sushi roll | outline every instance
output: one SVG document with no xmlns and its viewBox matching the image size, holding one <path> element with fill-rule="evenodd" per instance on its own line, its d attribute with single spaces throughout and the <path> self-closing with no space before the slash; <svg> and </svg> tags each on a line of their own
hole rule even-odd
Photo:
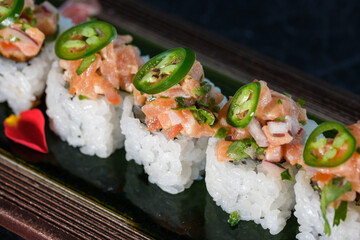
<svg viewBox="0 0 360 240">
<path fill-rule="evenodd" d="M 300 225 L 297 239 L 360 239 L 360 208 L 358 205 L 360 189 L 359 165 L 360 159 L 359 146 L 360 148 L 360 120 L 357 123 L 346 127 L 339 123 L 335 122 L 325 122 L 321 124 L 310 134 L 304 146 L 303 157 L 299 162 L 303 167 L 296 176 L 295 192 L 296 198 L 296 202 L 294 215 L 296 216 Z M 329 133 L 334 130 L 337 133 Z"/>
<path fill-rule="evenodd" d="M 53 61 L 55 60 L 55 55 L 53 49 L 53 43 L 44 42 L 45 38 L 54 36 L 58 31 L 58 20 L 56 8 L 47 2 L 37 5 L 32 1 L 18 0 L 9 1 L 5 0 L 0 2 L 0 6 L 2 10 L 0 17 L 0 23 L 1 27 L 0 34 L 0 64 L 0 102 L 7 102 L 12 111 L 17 114 L 32 107 L 37 104 L 45 88 L 46 77 Z"/>
<path fill-rule="evenodd" d="M 194 180 L 199 178 L 204 167 L 205 153 L 208 137 L 216 133 L 212 127 L 215 121 L 215 116 L 224 97 L 212 84 L 204 80 L 204 72 L 201 64 L 195 60 L 195 54 L 192 50 L 184 48 L 176 48 L 164 52 L 151 59 L 139 70 L 134 79 L 134 96 L 127 97 L 124 101 L 124 110 L 121 120 L 121 128 L 125 137 L 126 160 L 134 159 L 137 164 L 143 165 L 151 183 L 157 184 L 161 189 L 169 193 L 174 194 L 181 192 L 190 186 Z"/>
<path fill-rule="evenodd" d="M 230 214 L 229 221 L 231 225 L 235 225 L 240 220 L 251 220 L 269 230 L 271 234 L 277 234 L 285 227 L 286 221 L 291 215 L 291 211 L 295 203 L 293 178 L 296 170 L 291 164 L 294 158 L 301 154 L 302 139 L 304 135 L 303 123 L 307 121 L 306 112 L 301 106 L 286 95 L 270 90 L 265 82 L 256 80 L 239 89 L 231 100 L 220 110 L 216 127 L 217 131 L 214 137 L 210 139 L 206 154 L 205 182 L 209 193 L 217 204 L 226 212 Z"/>
<path fill-rule="evenodd" d="M 49 74 L 47 80 L 46 94 L 47 114 L 50 120 L 50 127 L 63 141 L 67 141 L 71 146 L 80 147 L 81 152 L 88 155 L 96 155 L 102 158 L 107 157 L 117 149 L 122 147 L 124 138 L 119 125 L 122 108 L 122 96 L 127 95 L 126 91 L 131 91 L 131 85 L 133 77 L 143 63 L 137 48 L 129 44 L 133 38 L 128 35 L 123 36 L 117 35 L 116 30 L 112 25 L 99 21 L 91 21 L 72 27 L 59 36 L 55 45 L 55 53 L 61 60 L 55 61 Z"/>
</svg>

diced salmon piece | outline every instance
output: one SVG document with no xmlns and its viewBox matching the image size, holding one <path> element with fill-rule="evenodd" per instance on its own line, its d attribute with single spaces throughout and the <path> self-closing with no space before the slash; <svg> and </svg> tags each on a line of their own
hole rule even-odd
<svg viewBox="0 0 360 240">
<path fill-rule="evenodd" d="M 271 145 L 267 147 L 265 153 L 265 160 L 272 162 L 278 162 L 282 160 L 283 156 L 283 146 L 280 145 L 276 146 Z"/>
<path fill-rule="evenodd" d="M 142 110 L 148 119 L 149 118 L 153 118 L 158 117 L 158 115 L 162 113 L 171 109 L 172 108 L 176 108 L 177 106 L 177 104 L 175 100 L 170 98 L 158 98 L 154 100 L 145 104 L 142 108 Z"/>
<path fill-rule="evenodd" d="M 314 181 L 319 181 L 325 183 L 329 182 L 334 176 L 333 174 L 329 174 L 325 173 L 317 172 L 315 176 L 311 179 Z"/>
<path fill-rule="evenodd" d="M 162 126 L 158 118 L 148 118 L 146 121 L 147 127 L 148 129 L 146 130 L 151 131 L 161 129 L 162 129 Z"/>
<path fill-rule="evenodd" d="M 136 47 L 129 45 L 122 45 L 124 46 L 115 48 L 116 60 L 116 72 L 119 74 L 121 79 L 120 84 L 120 88 L 124 90 L 129 92 L 133 91 L 132 84 L 133 77 L 144 63 L 142 59 L 139 55 L 138 53 L 138 49 Z"/>
<path fill-rule="evenodd" d="M 31 27 L 22 32 L 21 24 L 13 24 L 12 26 L 0 30 L 0 36 L 2 37 L 0 40 L 0 53 L 7 58 L 15 60 L 20 62 L 27 61 L 32 58 L 38 54 L 41 48 L 45 35 L 41 31 L 36 28 Z M 16 40 L 11 42 L 9 39 L 13 38 L 15 36 Z"/>
<path fill-rule="evenodd" d="M 292 165 L 299 164 L 303 165 L 302 154 L 303 149 L 303 145 L 301 143 L 295 142 L 291 142 L 291 143 L 284 145 L 284 157 L 288 163 L 289 162 Z"/>
<path fill-rule="evenodd" d="M 118 92 L 119 88 L 129 91 L 133 90 L 132 80 L 139 67 L 143 62 L 136 48 L 132 46 L 119 45 L 119 42 L 114 48 L 114 43 L 110 43 L 98 53 L 95 54 L 96 58 L 94 62 L 80 75 L 78 76 L 76 72 L 82 60 L 68 61 L 61 60 L 59 65 L 66 70 L 64 74 L 65 78 L 70 84 L 70 93 L 73 94 L 83 95 L 95 100 L 99 94 L 104 94 L 108 101 L 116 105 L 121 102 L 121 98 Z M 134 90 L 135 99 L 144 102 L 145 98 L 139 92 Z"/>
<path fill-rule="evenodd" d="M 275 145 L 273 146 L 283 145 L 289 143 L 293 140 L 293 137 L 287 132 L 283 134 L 279 134 L 279 136 L 276 135 L 271 133 L 268 126 L 266 125 L 262 127 L 263 132 L 265 135 L 268 141 L 269 145 Z"/>
<path fill-rule="evenodd" d="M 228 141 L 220 141 L 217 146 L 216 148 L 216 152 L 217 160 L 220 162 L 226 162 L 232 160 L 232 159 L 228 157 L 228 153 L 227 153 L 229 146 L 234 142 Z"/>
<path fill-rule="evenodd" d="M 183 128 L 184 127 L 180 124 L 176 124 L 178 125 L 173 126 L 168 129 L 164 129 L 164 132 L 169 139 L 173 139 L 174 138 L 180 133 Z"/>
</svg>

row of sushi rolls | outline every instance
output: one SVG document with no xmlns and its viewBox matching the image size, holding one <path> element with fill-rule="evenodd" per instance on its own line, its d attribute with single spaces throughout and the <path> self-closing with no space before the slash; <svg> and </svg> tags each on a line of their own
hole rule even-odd
<svg viewBox="0 0 360 240">
<path fill-rule="evenodd" d="M 137 47 L 131 44 L 133 38 L 129 35 L 118 35 L 116 29 L 111 24 L 101 21 L 72 20 L 59 14 L 57 9 L 46 1 L 36 6 L 32 0 L 0 0 L 0 102 L 6 102 L 16 116 L 33 108 L 45 90 L 47 113 L 51 130 L 70 145 L 79 148 L 83 154 L 106 158 L 117 149 L 125 147 L 127 161 L 133 160 L 143 166 L 149 181 L 170 194 L 177 194 L 189 188 L 194 181 L 204 178 L 208 192 L 216 203 L 229 215 L 228 225 L 235 226 L 240 220 L 253 221 L 275 235 L 282 231 L 293 210 L 299 224 L 298 239 L 360 239 L 360 209 L 357 205 L 360 198 L 360 121 L 350 126 L 345 126 L 338 122 L 324 122 L 319 125 L 307 117 L 303 99 L 293 100 L 290 95 L 272 90 L 265 81 L 255 80 L 240 87 L 232 97 L 227 97 L 205 76 L 204 71 L 193 50 L 181 47 L 167 50 L 151 58 L 142 55 Z"/>
</svg>

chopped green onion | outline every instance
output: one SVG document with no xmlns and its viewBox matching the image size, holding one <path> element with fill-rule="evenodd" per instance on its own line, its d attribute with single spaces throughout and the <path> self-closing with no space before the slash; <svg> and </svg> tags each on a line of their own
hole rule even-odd
<svg viewBox="0 0 360 240">
<path fill-rule="evenodd" d="M 300 98 L 298 98 L 297 103 L 301 106 L 299 107 L 303 107 L 306 102 L 304 99 Z"/>
<path fill-rule="evenodd" d="M 302 168 L 302 165 L 301 165 L 297 163 L 296 162 L 295 166 L 297 170 L 298 170 Z"/>
<path fill-rule="evenodd" d="M 89 98 L 83 95 L 79 95 L 78 97 L 80 101 L 81 100 L 89 99 Z"/>
<path fill-rule="evenodd" d="M 200 106 L 206 107 L 206 108 L 210 107 L 210 105 L 202 101 L 198 100 L 195 102 Z"/>
<path fill-rule="evenodd" d="M 179 96 L 175 98 L 176 103 L 177 101 L 177 106 L 183 108 L 181 107 L 185 107 L 185 98 L 183 97 L 179 97 Z"/>
<path fill-rule="evenodd" d="M 278 99 L 277 103 L 280 104 L 282 104 L 282 100 L 280 99 Z"/>
<path fill-rule="evenodd" d="M 203 82 L 201 83 L 199 88 L 195 88 L 193 89 L 193 93 L 197 95 L 198 96 L 203 96 L 207 94 L 209 92 L 210 92 L 212 87 L 211 84 L 210 84 L 206 82 Z"/>
<path fill-rule="evenodd" d="M 152 95 L 146 99 L 148 100 L 146 101 L 151 102 L 157 99 L 155 96 Z"/>
<path fill-rule="evenodd" d="M 286 97 L 292 98 L 292 95 L 288 93 L 284 92 L 283 91 L 283 95 L 288 96 Z"/>
<path fill-rule="evenodd" d="M 228 223 L 230 224 L 231 228 L 232 227 L 236 226 L 239 222 L 240 220 L 239 213 L 236 211 L 235 211 L 233 212 L 229 215 Z"/>
<path fill-rule="evenodd" d="M 290 174 L 289 171 L 289 169 L 284 170 L 286 171 L 281 172 L 281 179 L 284 180 L 288 180 L 293 182 L 294 180 Z"/>
<path fill-rule="evenodd" d="M 224 127 L 222 127 L 218 129 L 214 136 L 214 137 L 219 138 L 225 138 L 227 136 L 228 132 L 228 128 Z"/>
<path fill-rule="evenodd" d="M 245 152 L 245 150 L 249 148 L 253 148 L 255 150 L 254 152 L 256 155 L 256 152 L 259 147 L 253 138 L 246 138 L 245 139 L 234 141 L 229 147 L 227 151 L 228 155 L 228 157 L 236 161 L 251 157 Z"/>
<path fill-rule="evenodd" d="M 285 116 L 280 116 L 282 117 L 278 117 L 273 120 L 276 121 L 285 122 L 286 120 Z"/>
<path fill-rule="evenodd" d="M 8 39 L 10 42 L 16 42 L 20 40 L 18 37 L 11 35 L 10 36 Z"/>
<path fill-rule="evenodd" d="M 302 120 L 301 120 L 298 122 L 304 126 L 308 123 L 307 122 Z"/>
<path fill-rule="evenodd" d="M 194 106 L 190 107 L 188 107 L 172 108 L 172 110 L 190 110 L 192 113 L 194 117 L 200 125 L 204 123 L 205 123 L 208 125 L 213 125 L 215 121 L 215 117 L 210 111 L 203 109 L 198 109 Z"/>
</svg>

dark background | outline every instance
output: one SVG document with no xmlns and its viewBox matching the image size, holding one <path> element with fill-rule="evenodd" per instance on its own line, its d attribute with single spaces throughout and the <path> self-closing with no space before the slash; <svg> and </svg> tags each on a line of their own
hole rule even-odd
<svg viewBox="0 0 360 240">
<path fill-rule="evenodd" d="M 309 74 L 332 83 L 337 86 L 348 90 L 359 95 L 360 89 L 360 1 L 356 0 L 341 1 L 331 0 L 324 1 L 308 0 L 296 1 L 274 0 L 270 1 L 260 0 L 245 1 L 227 0 L 184 0 L 180 1 L 158 0 L 139 0 L 170 14 L 207 29 L 266 55 L 295 67 Z M 0 227 L 0 239 L 17 239 L 16 236 Z"/>
<path fill-rule="evenodd" d="M 341 1 L 331 0 L 324 1 L 308 0 L 295 1 L 277 0 L 266 1 L 262 0 L 243 1 L 229 0 L 184 0 L 180 1 L 158 0 L 139 0 L 177 17 L 207 29 L 217 34 L 230 39 L 250 48 L 301 70 L 311 75 L 329 82 L 337 86 L 359 95 L 360 87 L 360 1 L 356 0 Z"/>
</svg>

